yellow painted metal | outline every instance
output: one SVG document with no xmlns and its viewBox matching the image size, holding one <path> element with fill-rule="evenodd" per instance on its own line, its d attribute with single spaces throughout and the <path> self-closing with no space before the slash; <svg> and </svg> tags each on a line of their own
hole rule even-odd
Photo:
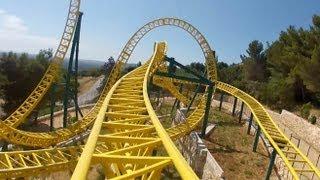
<svg viewBox="0 0 320 180">
<path fill-rule="evenodd" d="M 254 98 L 248 94 L 228 84 L 216 80 L 216 85 L 218 89 L 228 93 L 236 97 L 244 102 L 250 109 L 253 114 L 258 125 L 261 128 L 262 132 L 272 146 L 274 147 L 288 169 L 288 170 L 294 179 L 299 179 L 299 175 L 306 173 L 313 173 L 320 178 L 320 172 L 318 168 L 295 146 L 283 133 L 269 115 L 261 104 Z M 194 84 L 187 81 L 171 79 L 167 78 L 166 80 L 170 80 L 176 83 L 190 84 Z M 304 167 L 304 170 L 298 169 L 295 168 L 293 162 L 300 163 L 301 166 Z M 164 77 L 155 76 L 154 79 L 159 79 Z M 160 86 L 167 89 L 167 86 L 162 86 Z M 177 92 L 178 87 L 175 87 Z M 167 130 L 170 132 L 170 129 Z"/>
<path fill-rule="evenodd" d="M 26 117 L 31 113 L 33 109 L 37 107 L 37 106 L 48 90 L 53 82 L 54 82 L 59 70 L 59 67 L 63 61 L 68 49 L 74 33 L 79 13 L 80 4 L 80 0 L 70 0 L 69 12 L 68 15 L 63 34 L 60 41 L 59 45 L 51 62 L 47 70 L 41 80 L 33 91 L 21 105 L 7 118 L 3 122 L 6 126 L 16 127 L 20 124 L 25 121 Z"/>
<path fill-rule="evenodd" d="M 157 63 L 163 61 L 166 50 L 166 43 L 158 43 L 155 47 L 155 51 L 150 61 L 122 78 L 115 84 L 108 94 L 98 115 L 87 143 L 79 161 L 73 174 L 72 179 L 86 179 L 87 173 L 91 163 L 101 163 L 108 171 L 108 178 L 116 177 L 120 179 L 131 178 L 150 178 L 152 174 L 159 174 L 166 165 L 173 164 L 183 179 L 198 179 L 170 138 L 161 124 L 152 107 L 148 96 L 147 87 L 148 81 L 150 76 L 157 65 Z M 130 91 L 127 87 L 122 85 L 131 83 L 133 77 L 138 77 L 134 83 L 137 86 L 143 85 L 143 88 L 133 93 L 130 99 L 113 97 L 119 90 Z M 108 152 L 96 154 L 94 152 L 97 143 L 103 143 L 110 149 Z M 154 149 L 163 146 L 167 154 L 164 157 L 151 154 Z M 125 103 L 138 102 L 129 112 L 123 113 L 126 109 Z M 124 105 L 120 106 L 115 106 L 120 103 Z M 143 120 L 137 120 L 137 118 L 143 118 Z"/>
<path fill-rule="evenodd" d="M 320 179 L 320 170 L 316 167 L 312 163 L 290 140 L 286 137 L 269 115 L 261 104 L 254 98 L 248 94 L 228 84 L 221 82 L 216 82 L 217 88 L 230 94 L 240 99 L 249 107 L 255 118 L 255 122 L 259 125 L 264 135 L 268 140 L 270 144 L 274 147 L 278 154 L 281 158 L 291 174 L 294 179 L 299 179 L 299 174 L 306 173 L 315 173 Z M 307 171 L 303 171 L 295 169 L 292 162 L 292 158 L 299 160 L 299 159 L 304 161 L 299 162 L 304 164 L 303 166 Z M 286 153 L 289 149 L 295 155 L 291 157 L 291 154 Z"/>
<path fill-rule="evenodd" d="M 107 177 L 118 179 L 123 179 L 139 177 L 143 179 L 159 178 L 162 168 L 173 164 L 184 179 L 197 178 L 169 138 L 176 139 L 189 133 L 202 121 L 205 108 L 205 94 L 196 108 L 187 119 L 187 121 L 170 128 L 165 131 L 158 120 L 151 106 L 146 89 L 146 83 L 151 74 L 155 72 L 160 64 L 166 46 L 158 44 L 152 63 L 148 62 L 141 67 L 128 74 L 118 81 L 122 67 L 126 63 L 139 40 L 149 31 L 159 26 L 168 25 L 178 26 L 191 34 L 197 41 L 201 47 L 206 59 L 207 71 L 210 79 L 217 82 L 217 87 L 243 100 L 251 109 L 254 113 L 255 119 L 266 137 L 275 148 L 294 178 L 303 173 L 314 173 L 320 178 L 319 171 L 297 147 L 286 138 L 263 108 L 261 104 L 247 94 L 229 85 L 216 81 L 216 70 L 215 61 L 210 46 L 200 32 L 191 25 L 184 21 L 172 18 L 164 18 L 150 22 L 138 30 L 130 39 L 118 58 L 117 64 L 113 70 L 107 84 L 96 105 L 87 117 L 91 120 L 85 120 L 83 124 L 75 125 L 60 131 L 56 131 L 58 138 L 51 134 L 43 133 L 32 133 L 21 131 L 16 131 L 14 123 L 0 123 L 0 132 L 13 132 L 6 140 L 13 140 L 19 144 L 23 141 L 28 145 L 37 146 L 42 143 L 48 145 L 47 140 L 39 141 L 38 137 L 52 140 L 51 145 L 69 138 L 73 132 L 82 132 L 91 125 L 96 118 L 96 121 L 84 152 L 81 156 L 76 172 L 80 172 L 79 177 L 86 178 L 86 171 L 91 163 L 101 163 L 105 168 Z M 82 151 L 83 146 L 76 147 L 57 148 L 27 151 L 21 151 L 0 153 L 0 178 L 17 177 L 22 177 L 43 172 L 47 173 L 65 169 L 73 168 Z M 182 102 L 188 99 L 179 94 L 173 83 L 185 83 L 187 82 L 161 77 L 172 84 L 164 86 L 175 96 L 179 97 Z M 168 156 L 152 156 L 152 150 L 164 146 Z M 16 112 L 20 117 L 12 116 L 15 121 L 23 120 L 23 115 L 28 108 L 23 106 L 21 111 Z M 305 163 L 305 169 L 293 169 L 291 162 Z M 36 101 L 43 92 L 35 92 L 39 96 L 29 98 Z M 40 86 L 41 91 L 47 87 Z M 291 154 L 299 156 L 295 159 Z"/>
<path fill-rule="evenodd" d="M 108 79 L 108 83 L 95 106 L 83 120 L 78 122 L 67 128 L 49 133 L 37 133 L 24 131 L 15 129 L 13 124 L 10 125 L 0 121 L 0 137 L 11 143 L 35 147 L 47 147 L 64 141 L 77 134 L 81 133 L 91 125 L 97 114 L 108 91 L 115 82 L 120 78 L 121 70 L 126 63 L 138 42 L 145 34 L 154 28 L 167 25 L 176 26 L 183 29 L 194 37 L 201 48 L 206 59 L 207 71 L 210 79 L 215 80 L 217 75 L 216 72 L 216 67 L 213 52 L 203 35 L 194 27 L 190 24 L 182 20 L 174 18 L 161 18 L 148 23 L 142 27 L 132 36 L 123 49 L 118 58 L 117 63 Z M 71 32 L 70 28 L 74 26 L 76 21 L 76 14 L 70 12 L 79 12 L 80 0 L 71 0 L 71 5 L 65 32 Z M 141 87 L 131 88 L 136 84 L 131 81 L 122 85 L 125 87 L 118 92 L 132 93 L 137 92 Z M 41 97 L 38 91 L 36 97 L 31 96 L 30 99 L 37 101 L 41 101 L 42 95 Z M 22 122 L 27 116 L 20 117 L 20 119 L 13 115 L 11 119 L 12 119 Z M 58 47 L 57 56 L 66 55 L 61 53 L 61 49 L 66 49 Z M 175 93 L 183 102 L 187 100 L 182 97 L 179 93 Z M 64 33 L 63 37 L 68 37 L 70 41 L 72 36 L 71 36 Z M 132 102 L 131 105 L 135 104 L 138 105 L 144 102 Z M 66 43 L 66 39 L 62 39 L 61 42 Z M 133 77 L 131 80 L 135 81 L 137 77 Z M 27 112 L 25 107 L 21 108 Z M 128 87 L 131 91 L 128 92 Z M 28 111 L 30 112 L 34 107 Z M 44 89 L 42 86 L 40 89 Z M 75 20 L 74 22 L 70 20 Z"/>
</svg>

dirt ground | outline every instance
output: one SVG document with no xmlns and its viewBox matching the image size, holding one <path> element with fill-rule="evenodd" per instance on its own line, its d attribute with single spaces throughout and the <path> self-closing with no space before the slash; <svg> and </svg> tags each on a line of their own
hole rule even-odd
<svg viewBox="0 0 320 180">
<path fill-rule="evenodd" d="M 82 95 L 83 94 L 91 88 L 97 80 L 101 78 L 102 77 L 95 77 L 87 76 L 85 77 L 81 77 L 78 79 L 79 87 L 79 91 L 78 95 Z"/>
<path fill-rule="evenodd" d="M 216 128 L 212 134 L 206 139 L 206 144 L 209 150 L 217 161 L 224 171 L 225 179 L 264 179 L 268 165 L 269 161 L 268 155 L 261 142 L 261 139 L 256 154 L 252 150 L 254 139 L 254 135 L 247 135 L 246 130 L 243 123 L 239 123 L 237 118 L 235 118 L 230 115 L 223 113 L 219 111 L 215 111 L 211 114 L 213 114 L 215 123 L 217 124 Z"/>
</svg>

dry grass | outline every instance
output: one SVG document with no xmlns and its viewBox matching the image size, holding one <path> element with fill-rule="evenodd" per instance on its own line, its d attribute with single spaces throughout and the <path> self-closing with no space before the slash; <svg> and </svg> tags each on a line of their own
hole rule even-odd
<svg viewBox="0 0 320 180">
<path fill-rule="evenodd" d="M 206 139 L 206 143 L 208 148 L 214 157 L 218 162 L 224 171 L 224 175 L 226 179 L 263 179 L 265 175 L 268 165 L 269 160 L 266 152 L 261 142 L 258 147 L 257 153 L 252 152 L 252 145 L 254 140 L 254 136 L 246 135 L 246 129 L 243 123 L 239 123 L 237 118 L 232 117 L 232 116 L 219 111 L 214 110 L 211 114 L 212 120 L 217 124 L 216 128 L 212 134 Z"/>
</svg>

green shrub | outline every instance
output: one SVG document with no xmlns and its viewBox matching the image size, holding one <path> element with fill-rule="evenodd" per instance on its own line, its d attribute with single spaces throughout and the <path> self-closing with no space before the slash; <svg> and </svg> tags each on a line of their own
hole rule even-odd
<svg viewBox="0 0 320 180">
<path fill-rule="evenodd" d="M 311 103 L 310 102 L 305 104 L 301 107 L 300 112 L 301 117 L 306 118 L 304 119 L 308 119 L 309 115 L 310 115 L 310 111 L 312 107 Z"/>
<path fill-rule="evenodd" d="M 309 122 L 314 125 L 315 123 L 316 125 L 317 117 L 314 115 L 313 115 L 309 118 Z"/>
<path fill-rule="evenodd" d="M 76 122 L 77 120 L 77 118 L 75 117 L 69 117 L 68 120 L 69 123 L 72 124 Z"/>
</svg>

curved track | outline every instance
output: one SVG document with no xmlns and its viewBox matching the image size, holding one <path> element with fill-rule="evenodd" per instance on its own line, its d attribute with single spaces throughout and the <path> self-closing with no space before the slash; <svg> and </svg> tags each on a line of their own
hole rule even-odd
<svg viewBox="0 0 320 180">
<path fill-rule="evenodd" d="M 237 88 L 225 83 L 216 80 L 216 87 L 220 90 L 230 94 L 238 98 L 246 104 L 250 109 L 254 116 L 255 121 L 260 128 L 261 128 L 262 132 L 268 141 L 272 146 L 283 161 L 290 174 L 293 179 L 299 179 L 300 176 L 307 177 L 311 177 L 313 174 L 320 178 L 320 170 L 299 150 L 283 133 L 269 115 L 261 104 L 254 98 L 248 94 L 242 91 Z M 158 81 L 158 79 L 162 79 L 162 81 L 166 83 L 170 82 L 170 83 L 193 84 L 189 82 L 154 76 L 155 81 Z M 163 83 L 157 85 L 163 88 L 169 87 Z M 170 92 L 174 91 L 178 91 L 177 86 L 175 90 L 169 90 Z M 184 99 L 179 99 L 179 96 L 175 96 L 181 101 Z"/>
<path fill-rule="evenodd" d="M 174 18 L 162 18 L 149 22 L 138 30 L 129 40 L 118 57 L 117 64 L 113 70 L 102 93 L 101 94 L 98 101 L 92 110 L 80 121 L 68 127 L 49 133 L 35 133 L 16 129 L 15 126 L 9 125 L 0 121 L 0 137 L 11 143 L 27 146 L 36 147 L 48 147 L 64 141 L 76 135 L 85 131 L 93 122 L 107 93 L 114 83 L 120 78 L 121 70 L 124 64 L 126 64 L 134 49 L 140 40 L 150 31 L 158 27 L 172 25 L 183 29 L 191 35 L 197 42 L 201 48 L 206 60 L 208 76 L 211 80 L 216 80 L 217 76 L 216 67 L 213 53 L 208 43 L 202 34 L 193 26 L 185 21 Z M 70 12 L 74 12 L 73 3 L 75 3 L 71 0 Z M 27 117 L 25 116 L 21 116 L 20 121 L 21 123 Z M 37 96 L 37 101 L 40 101 L 43 96 Z M 179 95 L 179 92 L 171 92 L 175 95 Z M 27 114 L 30 114 L 33 108 L 28 110 Z M 181 95 L 180 99 L 186 100 Z M 78 5 L 80 5 L 80 0 L 78 0 Z M 77 12 L 79 11 L 79 7 L 77 7 Z M 59 55 L 59 51 L 55 54 Z M 29 98 L 33 99 L 35 98 L 31 97 Z"/>
<path fill-rule="evenodd" d="M 70 0 L 69 12 L 68 14 L 66 23 L 63 34 L 56 52 L 47 70 L 41 80 L 33 91 L 21 105 L 7 118 L 3 122 L 7 125 L 12 127 L 16 127 L 23 122 L 32 111 L 36 107 L 42 99 L 54 81 L 58 73 L 60 64 L 62 63 L 66 54 L 73 36 L 79 13 L 80 4 L 80 0 Z"/>
<path fill-rule="evenodd" d="M 279 129 L 270 117 L 261 104 L 249 95 L 234 87 L 217 81 L 215 61 L 213 53 L 208 43 L 199 31 L 187 22 L 173 18 L 158 19 L 147 24 L 141 28 L 131 37 L 118 58 L 117 64 L 112 71 L 107 84 L 95 106 L 83 120 L 67 128 L 50 133 L 31 133 L 15 129 L 30 113 L 37 105 L 52 83 L 57 72 L 57 67 L 63 58 L 71 40 L 79 8 L 80 0 L 71 0 L 71 4 L 66 29 L 55 57 L 42 80 L 34 91 L 20 107 L 4 122 L 0 123 L 1 131 L 7 140 L 14 143 L 22 145 L 43 147 L 56 144 L 86 130 L 96 120 L 83 153 L 83 146 L 0 153 L 0 178 L 29 176 L 44 172 L 48 173 L 68 168 L 73 169 L 81 154 L 73 179 L 86 178 L 86 173 L 91 163 L 99 163 L 104 166 L 108 177 L 127 178 L 140 177 L 144 179 L 156 177 L 160 178 L 161 170 L 169 165 L 173 165 L 183 179 L 198 179 L 176 148 L 171 139 L 175 139 L 185 135 L 192 131 L 203 118 L 205 104 L 202 100 L 185 122 L 164 131 L 151 106 L 147 90 L 147 83 L 150 77 L 160 65 L 166 50 L 166 43 L 160 43 L 155 46 L 155 51 L 150 61 L 134 71 L 119 79 L 121 70 L 141 38 L 149 31 L 159 26 L 170 25 L 179 27 L 190 33 L 200 45 L 206 59 L 208 77 L 216 83 L 217 88 L 237 97 L 247 104 L 253 112 L 255 120 L 268 140 L 283 160 L 293 178 L 298 179 L 298 174 L 313 173 L 320 177 L 319 171 Z M 182 95 L 177 89 L 174 83 L 187 83 L 164 78 L 160 79 L 155 78 L 155 83 L 169 90 L 173 95 L 186 104 L 189 102 L 189 98 Z M 152 151 L 158 149 L 164 150 L 164 156 L 155 155 Z M 299 163 L 305 164 L 304 169 L 298 169 L 294 164 Z"/>
</svg>

